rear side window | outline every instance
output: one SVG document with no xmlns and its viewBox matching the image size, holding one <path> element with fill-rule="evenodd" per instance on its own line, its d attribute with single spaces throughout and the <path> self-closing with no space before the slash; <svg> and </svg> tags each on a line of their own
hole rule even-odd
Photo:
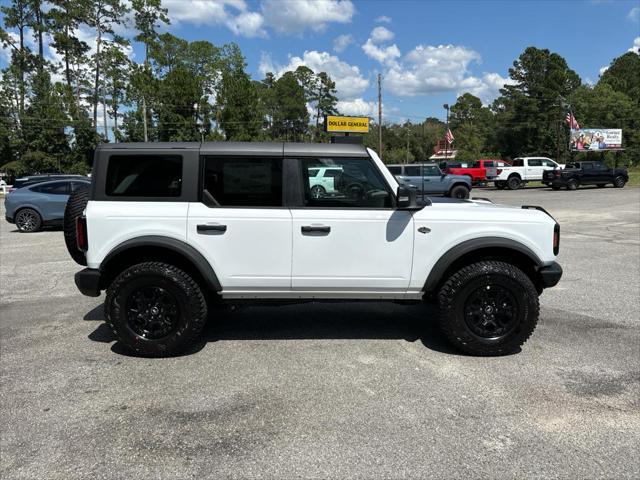
<svg viewBox="0 0 640 480">
<path fill-rule="evenodd" d="M 31 188 L 31 190 L 39 193 L 59 195 L 65 195 L 69 194 L 69 182 L 55 182 L 42 185 L 37 185 Z"/>
<path fill-rule="evenodd" d="M 107 179 L 105 187 L 106 196 L 139 197 L 177 197 L 181 195 L 182 186 L 183 158 L 179 155 L 114 155 L 109 158 L 107 173 Z"/>
<path fill-rule="evenodd" d="M 405 175 L 408 176 L 419 176 L 421 175 L 420 170 L 420 166 L 406 166 L 405 169 Z"/>
<path fill-rule="evenodd" d="M 392 173 L 394 175 L 400 175 L 401 173 L 401 167 L 399 166 L 390 166 L 388 167 L 387 167 L 391 174 Z"/>
<path fill-rule="evenodd" d="M 522 167 L 524 164 L 522 159 L 515 159 L 512 164 L 513 167 Z"/>
<path fill-rule="evenodd" d="M 484 166 L 487 167 L 493 167 L 495 166 L 493 161 L 486 161 L 485 163 L 484 161 Z"/>
<path fill-rule="evenodd" d="M 203 189 L 222 207 L 278 207 L 283 205 L 282 170 L 282 158 L 235 158 L 205 157 Z M 308 175 L 314 169 L 310 168 L 307 171 Z"/>
</svg>

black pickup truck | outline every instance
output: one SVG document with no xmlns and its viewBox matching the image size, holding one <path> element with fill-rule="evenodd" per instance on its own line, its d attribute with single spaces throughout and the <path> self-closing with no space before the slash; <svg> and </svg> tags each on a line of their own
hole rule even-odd
<svg viewBox="0 0 640 480">
<path fill-rule="evenodd" d="M 566 169 L 547 170 L 543 172 L 543 183 L 550 185 L 552 189 L 557 190 L 565 186 L 569 190 L 574 190 L 583 185 L 597 185 L 599 188 L 611 183 L 615 188 L 622 188 L 628 182 L 628 173 L 626 169 L 622 168 L 609 168 L 601 162 L 593 161 L 587 161 L 583 162 L 575 162 L 567 165 Z"/>
</svg>

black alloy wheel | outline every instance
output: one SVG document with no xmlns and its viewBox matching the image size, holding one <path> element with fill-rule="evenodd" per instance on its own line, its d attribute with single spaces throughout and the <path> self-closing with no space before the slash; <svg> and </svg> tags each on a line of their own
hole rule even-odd
<svg viewBox="0 0 640 480">
<path fill-rule="evenodd" d="M 176 298 L 173 294 L 161 287 L 155 286 L 147 286 L 134 290 L 127 299 L 126 312 L 128 324 L 132 331 L 144 339 L 154 340 L 163 338 L 174 332 L 179 324 L 180 308 Z"/>
<path fill-rule="evenodd" d="M 517 176 L 513 176 L 508 179 L 507 184 L 508 188 L 511 190 L 516 190 L 520 188 L 522 184 L 521 178 Z"/>
<path fill-rule="evenodd" d="M 38 212 L 30 208 L 22 208 L 17 214 L 15 219 L 15 223 L 20 232 L 27 233 L 34 232 L 40 230 L 42 224 L 42 220 Z"/>
<path fill-rule="evenodd" d="M 465 321 L 471 331 L 479 337 L 490 339 L 499 339 L 508 334 L 518 323 L 519 310 L 517 302 L 513 294 L 508 290 L 500 285 L 488 283 L 475 289 L 467 299 L 464 310 Z"/>
<path fill-rule="evenodd" d="M 625 178 L 622 176 L 616 176 L 614 179 L 614 180 L 613 184 L 615 188 L 622 188 L 625 186 L 626 182 Z"/>
</svg>

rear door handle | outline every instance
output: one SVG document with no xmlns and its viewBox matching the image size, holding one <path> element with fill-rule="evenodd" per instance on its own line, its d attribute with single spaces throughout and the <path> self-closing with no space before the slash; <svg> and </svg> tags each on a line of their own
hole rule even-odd
<svg viewBox="0 0 640 480">
<path fill-rule="evenodd" d="M 227 225 L 217 224 L 198 224 L 197 227 L 197 233 L 202 234 L 209 234 L 224 233 L 227 229 Z"/>
<path fill-rule="evenodd" d="M 302 234 L 311 235 L 327 235 L 329 234 L 331 229 L 330 226 L 301 226 L 301 230 Z"/>
</svg>

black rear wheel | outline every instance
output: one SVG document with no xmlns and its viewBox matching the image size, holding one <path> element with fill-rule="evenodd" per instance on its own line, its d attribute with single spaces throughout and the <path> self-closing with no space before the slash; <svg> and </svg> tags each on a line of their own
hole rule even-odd
<svg viewBox="0 0 640 480">
<path fill-rule="evenodd" d="M 507 354 L 515 351 L 524 344 L 536 327 L 539 311 L 538 295 L 535 287 L 527 275 L 514 265 L 496 261 L 482 261 L 463 268 L 451 276 L 446 282 L 438 294 L 440 310 L 440 327 L 453 345 L 464 352 L 474 355 L 486 356 Z"/>
<path fill-rule="evenodd" d="M 566 186 L 567 190 L 572 190 L 572 191 L 577 189 L 579 185 L 578 181 L 575 179 L 570 179 L 569 181 L 568 179 Z"/>
<path fill-rule="evenodd" d="M 522 182 L 520 177 L 516 176 L 513 176 L 508 179 L 507 184 L 508 188 L 511 190 L 516 190 L 518 189 L 522 186 Z"/>
<path fill-rule="evenodd" d="M 175 355 L 181 353 L 195 342 L 204 327 L 207 317 L 207 304 L 202 290 L 196 281 L 184 271 L 172 265 L 159 262 L 145 262 L 128 268 L 118 276 L 108 288 L 105 303 L 105 311 L 107 320 L 119 341 L 128 349 L 143 356 L 158 357 Z"/>
<path fill-rule="evenodd" d="M 28 233 L 35 232 L 40 230 L 42 226 L 42 219 L 40 215 L 36 210 L 29 208 L 24 208 L 19 210 L 15 216 L 15 223 L 19 231 L 23 233 Z"/>
</svg>

